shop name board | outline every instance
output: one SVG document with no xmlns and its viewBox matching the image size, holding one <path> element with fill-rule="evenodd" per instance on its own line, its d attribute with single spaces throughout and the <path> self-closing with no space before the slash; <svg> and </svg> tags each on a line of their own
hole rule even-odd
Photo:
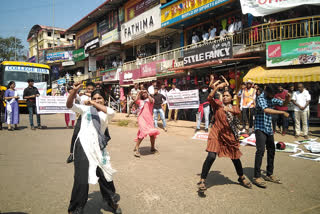
<svg viewBox="0 0 320 214">
<path fill-rule="evenodd" d="M 48 69 L 40 68 L 31 67 L 19 66 L 5 66 L 5 71 L 22 72 L 38 73 L 49 74 L 49 70 Z"/>
<path fill-rule="evenodd" d="M 78 48 L 83 47 L 86 42 L 90 40 L 96 36 L 97 36 L 97 25 L 98 24 L 94 23 L 93 24 L 82 30 L 78 33 L 77 32 L 76 39 L 76 48 Z"/>
<path fill-rule="evenodd" d="M 75 62 L 83 60 L 87 57 L 88 57 L 88 54 L 85 54 L 84 50 L 85 49 L 81 48 L 77 50 L 74 50 L 73 53 L 73 61 L 75 61 Z"/>
<path fill-rule="evenodd" d="M 285 66 L 294 65 L 309 64 L 320 63 L 320 37 L 311 37 L 309 38 L 298 39 L 292 40 L 288 40 L 277 42 L 267 43 L 266 48 L 267 64 L 266 62 L 267 67 Z"/>
<path fill-rule="evenodd" d="M 109 44 L 113 42 L 121 40 L 120 39 L 120 38 L 119 34 L 118 29 L 116 29 L 111 31 L 107 33 L 106 33 L 101 36 L 101 46 Z"/>
<path fill-rule="evenodd" d="M 62 62 L 62 66 L 70 66 L 75 65 L 75 62 L 73 61 L 65 61 L 67 62 Z"/>
<path fill-rule="evenodd" d="M 225 39 L 227 40 L 218 41 L 212 44 L 208 44 L 200 47 L 192 48 L 189 49 L 185 51 L 184 57 L 183 61 L 185 66 L 190 65 L 202 63 L 209 61 L 225 58 L 231 58 L 232 56 L 232 40 L 230 39 Z"/>
<path fill-rule="evenodd" d="M 136 70 L 131 70 L 123 72 L 121 72 L 119 76 L 119 80 L 121 85 L 128 84 L 132 84 L 133 82 L 133 80 L 135 80 L 139 78 L 140 78 L 140 69 L 134 69 Z"/>
<path fill-rule="evenodd" d="M 121 42 L 122 44 L 130 41 L 140 36 L 142 36 L 156 30 L 161 28 L 160 13 L 160 5 L 157 6 L 144 13 L 125 23 L 121 25 Z"/>
<path fill-rule="evenodd" d="M 206 0 L 208 1 L 202 0 L 179 0 L 181 1 L 176 1 L 176 2 L 167 6 L 161 8 L 161 27 L 165 27 L 167 26 L 188 18 L 197 14 L 213 9 L 219 5 L 223 4 L 231 0 Z"/>
<path fill-rule="evenodd" d="M 250 13 L 254 16 L 265 16 L 267 15 L 276 13 L 287 10 L 291 8 L 296 7 L 302 5 L 320 5 L 320 2 L 316 0 L 286 0 L 240 0 L 240 2 L 243 15 L 244 14 Z"/>
<path fill-rule="evenodd" d="M 99 47 L 100 40 L 99 37 L 97 37 L 85 43 L 84 47 L 84 51 L 87 52 L 91 50 L 95 49 Z"/>
<path fill-rule="evenodd" d="M 65 52 L 60 52 L 50 53 L 46 54 L 46 60 L 50 62 L 65 60 L 72 60 L 72 51 L 63 51 Z"/>
<path fill-rule="evenodd" d="M 137 1 L 133 1 L 126 3 L 125 8 L 125 21 L 128 21 L 141 14 L 146 11 L 150 9 L 154 6 L 160 3 L 160 1 L 158 0 L 135 0 Z"/>
</svg>

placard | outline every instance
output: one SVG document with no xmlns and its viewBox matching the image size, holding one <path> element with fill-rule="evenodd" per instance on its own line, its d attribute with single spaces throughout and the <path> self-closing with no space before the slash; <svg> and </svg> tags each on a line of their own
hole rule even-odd
<svg viewBox="0 0 320 214">
<path fill-rule="evenodd" d="M 171 109 L 198 109 L 199 107 L 199 91 L 197 90 L 187 90 L 185 91 L 179 91 L 171 92 L 167 93 L 167 98 L 168 108 Z"/>
<path fill-rule="evenodd" d="M 73 111 L 72 111 L 66 107 L 67 97 L 65 96 L 41 96 L 36 98 L 36 102 L 37 112 L 39 114 L 66 113 L 73 113 Z"/>
</svg>

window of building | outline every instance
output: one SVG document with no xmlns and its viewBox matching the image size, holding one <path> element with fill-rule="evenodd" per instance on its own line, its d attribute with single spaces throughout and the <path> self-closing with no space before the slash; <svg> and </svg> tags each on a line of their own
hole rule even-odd
<svg viewBox="0 0 320 214">
<path fill-rule="evenodd" d="M 73 36 L 73 40 L 77 39 L 76 38 L 74 34 Z"/>
<path fill-rule="evenodd" d="M 47 32 L 48 37 L 51 37 L 52 33 L 51 32 Z"/>
<path fill-rule="evenodd" d="M 48 48 L 51 48 L 52 46 L 52 44 L 50 43 L 48 43 Z"/>
<path fill-rule="evenodd" d="M 65 39 L 65 35 L 63 33 L 62 35 L 61 33 L 60 38 Z"/>
</svg>

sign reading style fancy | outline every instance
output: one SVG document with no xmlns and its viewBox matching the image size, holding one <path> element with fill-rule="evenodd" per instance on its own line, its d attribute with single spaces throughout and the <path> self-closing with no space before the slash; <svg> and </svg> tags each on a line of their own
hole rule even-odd
<svg viewBox="0 0 320 214">
<path fill-rule="evenodd" d="M 283 66 L 294 65 L 309 64 L 320 63 L 320 37 L 312 37 L 308 38 L 298 39 L 292 40 L 288 40 L 277 42 L 267 43 L 266 53 L 267 57 L 267 67 Z"/>
<path fill-rule="evenodd" d="M 84 49 L 86 53 L 91 50 L 98 48 L 100 45 L 100 41 L 99 37 L 97 37 L 85 43 L 84 48 Z"/>
<path fill-rule="evenodd" d="M 243 15 L 244 14 L 250 13 L 254 16 L 265 16 L 271 14 L 277 13 L 295 7 L 302 5 L 320 5 L 320 4 L 319 0 L 268 0 L 240 0 Z"/>
<path fill-rule="evenodd" d="M 228 39 L 224 40 L 219 40 L 216 42 L 212 44 L 208 44 L 200 47 L 192 48 L 189 49 L 185 51 L 183 61 L 184 59 L 184 64 L 185 66 L 190 65 L 197 64 L 224 58 L 231 58 L 232 56 L 232 41 L 231 39 Z"/>
<path fill-rule="evenodd" d="M 127 22 L 121 25 L 121 43 L 123 44 L 128 42 L 139 37 L 152 32 L 156 30 L 161 28 L 160 13 L 160 5 L 157 6 L 149 10 Z"/>
<path fill-rule="evenodd" d="M 177 1 L 171 1 L 175 3 L 170 4 L 170 3 L 165 5 L 161 7 L 161 27 L 164 27 L 175 23 L 180 21 L 191 17 L 197 14 L 213 9 L 218 6 L 228 2 L 229 0 L 179 0 Z"/>
<path fill-rule="evenodd" d="M 159 4 L 160 1 L 158 0 L 137 0 L 133 1 L 130 1 L 125 4 L 125 21 L 129 21 L 130 20 L 137 16 L 150 9 L 154 6 Z"/>
</svg>

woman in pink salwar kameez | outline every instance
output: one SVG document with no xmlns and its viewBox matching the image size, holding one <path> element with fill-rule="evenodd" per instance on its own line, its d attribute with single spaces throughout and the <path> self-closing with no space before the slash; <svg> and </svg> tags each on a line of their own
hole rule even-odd
<svg viewBox="0 0 320 214">
<path fill-rule="evenodd" d="M 138 117 L 138 121 L 139 129 L 137 134 L 137 138 L 135 139 L 136 143 L 136 145 L 134 149 L 134 156 L 139 157 L 140 157 L 139 147 L 143 139 L 149 135 L 150 136 L 151 148 L 151 153 L 155 153 L 159 152 L 155 149 L 155 140 L 156 136 L 160 134 L 159 130 L 157 130 L 154 126 L 153 115 L 153 111 L 154 99 L 150 96 L 146 90 L 144 90 L 139 92 L 137 96 L 136 103 L 138 104 L 140 111 Z"/>
</svg>

